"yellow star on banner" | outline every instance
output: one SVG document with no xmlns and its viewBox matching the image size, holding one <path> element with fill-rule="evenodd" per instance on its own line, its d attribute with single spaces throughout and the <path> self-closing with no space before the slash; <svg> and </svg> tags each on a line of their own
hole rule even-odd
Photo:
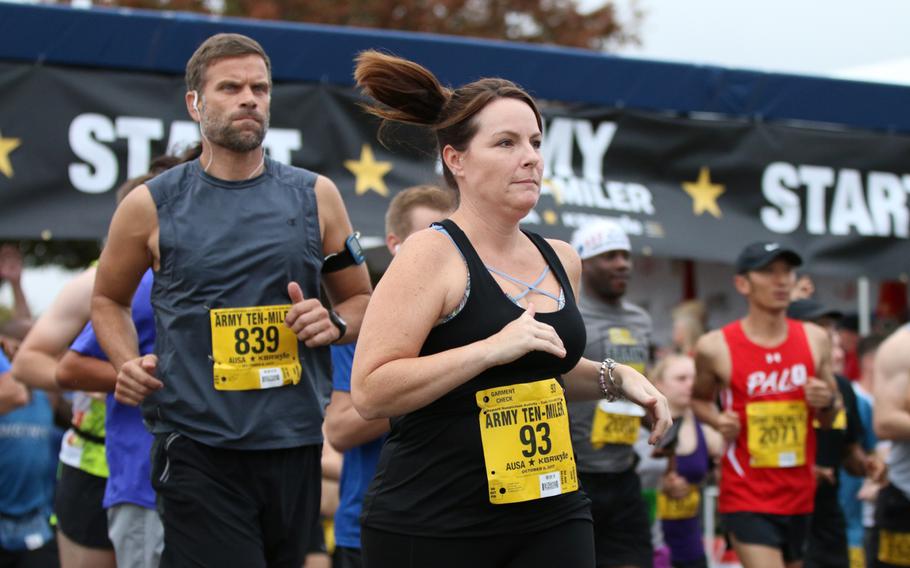
<svg viewBox="0 0 910 568">
<path fill-rule="evenodd" d="M 560 188 L 555 184 L 548 178 L 543 178 L 541 187 L 548 189 L 557 205 L 562 205 L 562 198 Z"/>
<path fill-rule="evenodd" d="M 720 218 L 722 214 L 717 202 L 718 197 L 725 192 L 725 185 L 711 183 L 710 176 L 710 171 L 708 167 L 701 167 L 697 182 L 683 182 L 682 186 L 685 191 L 693 200 L 693 215 L 700 215 L 706 211 L 715 217 Z"/>
<path fill-rule="evenodd" d="M 12 178 L 14 174 L 9 155 L 22 144 L 20 138 L 4 138 L 0 133 L 0 171 L 6 178 Z"/>
<path fill-rule="evenodd" d="M 388 189 L 382 177 L 391 170 L 393 166 L 391 162 L 376 162 L 371 147 L 367 144 L 363 144 L 359 160 L 345 160 L 344 166 L 356 176 L 355 194 L 359 196 L 364 194 L 371 189 L 384 197 L 388 197 Z"/>
</svg>

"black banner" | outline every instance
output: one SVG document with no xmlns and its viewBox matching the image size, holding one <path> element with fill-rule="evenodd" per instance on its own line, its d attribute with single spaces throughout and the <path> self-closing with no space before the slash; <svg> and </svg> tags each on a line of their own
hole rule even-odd
<svg viewBox="0 0 910 568">
<path fill-rule="evenodd" d="M 801 250 L 811 271 L 845 276 L 868 275 L 890 277 L 908 272 L 910 137 L 706 117 L 695 118 L 543 103 L 546 125 L 543 149 L 545 179 L 539 204 L 525 221 L 529 229 L 568 240 L 574 228 L 598 216 L 616 219 L 626 227 L 637 251 L 647 255 L 731 262 L 743 245 L 754 240 L 777 240 Z M 0 238 L 98 239 L 104 235 L 114 206 L 113 190 L 126 179 L 144 173 L 152 157 L 198 141 L 198 128 L 185 113 L 183 78 L 161 75 L 3 63 L 0 67 Z M 318 84 L 278 84 L 273 93 L 271 127 L 265 143 L 272 158 L 326 174 L 339 186 L 355 227 L 368 236 L 382 237 L 384 212 L 391 196 L 409 185 L 439 181 L 433 141 L 428 134 L 410 127 L 393 127 L 377 142 L 377 122 L 357 107 L 358 95 L 347 89 Z"/>
</svg>

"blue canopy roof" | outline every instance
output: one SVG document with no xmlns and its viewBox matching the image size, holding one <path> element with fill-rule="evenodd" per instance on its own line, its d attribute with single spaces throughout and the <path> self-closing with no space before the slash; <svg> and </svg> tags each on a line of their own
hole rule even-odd
<svg viewBox="0 0 910 568">
<path fill-rule="evenodd" d="M 379 48 L 418 61 L 434 71 L 445 84 L 458 85 L 483 76 L 504 76 L 524 86 L 537 97 L 568 102 L 685 113 L 706 112 L 771 120 L 794 120 L 827 123 L 880 131 L 910 133 L 910 88 L 899 86 L 623 58 L 584 50 L 435 35 L 319 25 L 215 17 L 184 13 L 95 8 L 89 9 L 0 3 L 0 59 L 176 74 L 182 74 L 189 55 L 207 36 L 223 31 L 242 33 L 258 39 L 271 57 L 275 81 L 326 82 L 351 86 L 354 54 L 366 48 Z"/>
</svg>

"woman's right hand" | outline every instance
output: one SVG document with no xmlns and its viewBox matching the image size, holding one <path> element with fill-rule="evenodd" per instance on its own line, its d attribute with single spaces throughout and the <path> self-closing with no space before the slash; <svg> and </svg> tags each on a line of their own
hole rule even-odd
<svg viewBox="0 0 910 568">
<path fill-rule="evenodd" d="M 499 332 L 484 340 L 490 351 L 491 367 L 509 363 L 532 351 L 542 351 L 561 358 L 565 357 L 566 351 L 561 339 L 552 326 L 545 324 L 534 319 L 536 311 L 533 303 L 529 303 L 527 308 L 521 316 L 508 324 Z"/>
<path fill-rule="evenodd" d="M 718 416 L 715 429 L 722 435 L 726 442 L 730 443 L 734 442 L 738 438 L 741 427 L 738 413 L 728 410 L 720 413 Z"/>
<path fill-rule="evenodd" d="M 671 471 L 664 474 L 661 479 L 661 491 L 672 499 L 682 499 L 688 496 L 690 488 L 687 480 L 676 472 Z"/>
</svg>

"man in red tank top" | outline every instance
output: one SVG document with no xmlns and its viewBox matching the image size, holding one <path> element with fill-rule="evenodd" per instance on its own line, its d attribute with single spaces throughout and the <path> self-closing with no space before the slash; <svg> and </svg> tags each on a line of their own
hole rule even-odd
<svg viewBox="0 0 910 568">
<path fill-rule="evenodd" d="M 721 432 L 727 444 L 722 463 L 719 508 L 739 558 L 745 567 L 800 567 L 809 518 L 812 511 L 815 485 L 813 470 L 816 442 L 811 420 L 818 418 L 823 427 L 830 427 L 840 405 L 831 367 L 829 337 L 823 329 L 813 324 L 786 319 L 786 311 L 796 279 L 794 268 L 802 263 L 798 254 L 775 243 L 755 243 L 744 248 L 736 263 L 735 289 L 749 301 L 747 316 L 701 337 L 696 346 L 697 375 L 692 406 L 698 418 Z M 717 407 L 718 394 L 722 410 Z"/>
</svg>

